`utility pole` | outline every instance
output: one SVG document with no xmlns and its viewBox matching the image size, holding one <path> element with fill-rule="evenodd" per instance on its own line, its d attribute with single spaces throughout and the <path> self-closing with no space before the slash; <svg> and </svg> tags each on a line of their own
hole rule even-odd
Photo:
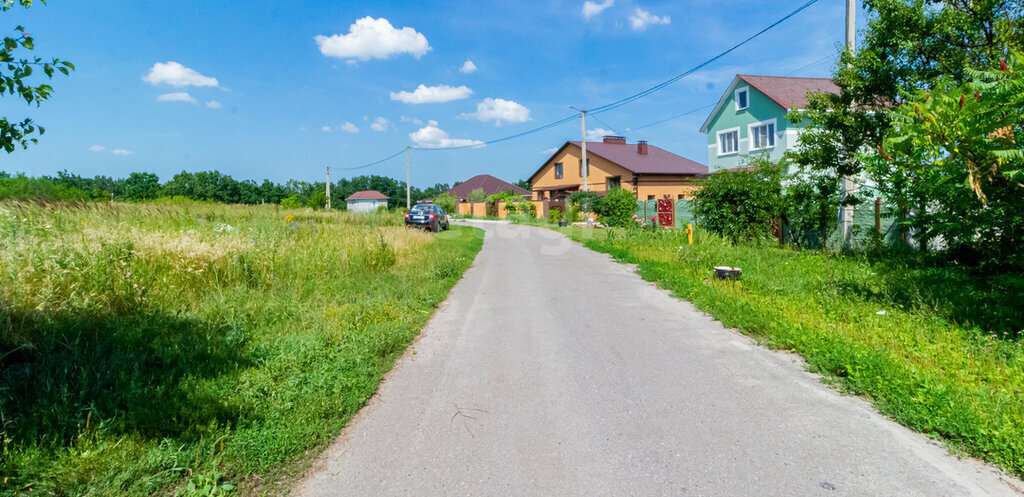
<svg viewBox="0 0 1024 497">
<path fill-rule="evenodd" d="M 329 166 L 326 166 L 326 210 L 331 210 L 331 196 L 330 189 L 331 185 L 329 173 Z"/>
<path fill-rule="evenodd" d="M 588 186 L 589 166 L 587 159 L 585 118 L 586 110 L 580 109 L 570 105 L 571 109 L 578 110 L 581 114 L 581 147 L 582 151 L 581 164 L 581 171 L 583 190 L 584 192 L 589 191 Z"/>
<path fill-rule="evenodd" d="M 410 169 L 410 147 L 408 146 L 406 147 L 407 157 L 407 189 L 406 187 L 407 193 L 407 210 L 411 209 L 411 204 Z"/>
<path fill-rule="evenodd" d="M 583 157 L 581 158 L 580 169 L 583 180 L 583 192 L 589 192 L 590 190 L 587 186 L 587 176 L 590 176 L 590 164 L 587 163 L 587 111 L 570 106 L 568 107 L 574 111 L 580 111 L 580 148 L 583 149 Z"/>
<path fill-rule="evenodd" d="M 856 0 L 846 0 L 845 46 L 850 55 L 853 55 L 855 48 L 855 39 L 856 33 L 855 28 Z M 854 209 L 852 205 L 841 205 L 841 224 L 840 228 L 843 247 L 849 247 L 852 243 L 853 221 Z M 842 186 L 841 201 L 845 202 L 852 192 L 854 187 L 852 178 L 845 175 L 842 179 Z"/>
</svg>

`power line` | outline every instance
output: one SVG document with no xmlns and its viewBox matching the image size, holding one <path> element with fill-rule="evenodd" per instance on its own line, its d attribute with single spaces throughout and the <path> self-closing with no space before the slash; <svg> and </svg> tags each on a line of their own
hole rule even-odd
<svg viewBox="0 0 1024 497">
<path fill-rule="evenodd" d="M 522 132 L 492 140 L 476 143 L 446 147 L 433 147 L 415 146 L 410 148 L 415 150 L 434 151 L 454 150 L 470 148 L 477 148 L 485 145 L 489 145 L 517 138 L 554 127 L 576 119 L 577 115 L 572 115 L 551 123 L 528 130 Z"/>
<path fill-rule="evenodd" d="M 808 68 L 816 65 L 828 59 L 832 58 L 832 55 L 825 55 L 825 56 L 816 60 L 797 69 L 786 74 L 785 76 L 790 76 L 794 74 L 798 73 Z"/>
<path fill-rule="evenodd" d="M 387 161 L 396 157 L 407 150 L 404 148 L 395 153 L 383 159 L 377 161 L 362 165 L 353 167 L 337 167 L 334 169 L 341 170 L 353 170 L 362 169 L 374 166 Z"/>
<path fill-rule="evenodd" d="M 666 118 L 647 124 L 633 128 L 630 128 L 626 131 L 631 132 L 650 127 L 672 120 L 696 113 L 697 112 L 714 106 L 717 104 L 713 103 L 711 104 L 705 105 L 688 111 L 683 113 L 679 114 Z"/>
<path fill-rule="evenodd" d="M 652 87 L 624 98 L 608 104 L 588 110 L 588 114 L 595 114 L 609 111 L 627 104 L 651 94 L 668 86 L 688 76 L 714 62 L 784 22 L 817 2 L 819 0 L 809 0 L 788 14 L 761 30 L 726 50 L 711 58 L 686 71 Z"/>
<path fill-rule="evenodd" d="M 662 89 L 702 69 L 762 35 L 818 2 L 820 0 L 809 0 L 794 10 L 761 30 L 738 43 L 688 70 L 652 87 L 619 100 L 588 110 L 587 113 L 593 115 L 615 109 L 628 104 Z M 439 151 L 475 148 L 502 142 L 518 138 L 554 127 L 576 119 L 575 114 L 550 123 L 518 133 L 487 141 L 463 145 L 444 147 L 433 147 L 415 146 L 410 149 L 428 151 Z M 346 170 L 359 169 L 373 166 L 396 157 L 406 150 L 404 148 L 398 152 L 386 158 L 376 162 L 350 168 L 337 168 Z M 685 115 L 684 114 L 644 126 L 638 129 L 655 125 Z"/>
<path fill-rule="evenodd" d="M 614 127 L 608 124 L 599 118 L 596 115 L 591 117 L 595 118 L 594 119 L 606 126 L 613 132 L 617 135 L 621 135 Z"/>
</svg>

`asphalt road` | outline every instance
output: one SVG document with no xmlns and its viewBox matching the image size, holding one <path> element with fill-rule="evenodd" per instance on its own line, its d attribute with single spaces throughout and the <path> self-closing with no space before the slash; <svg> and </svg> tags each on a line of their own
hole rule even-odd
<svg viewBox="0 0 1024 497">
<path fill-rule="evenodd" d="M 300 496 L 523 496 L 684 495 L 715 496 L 926 496 L 1021 495 L 1024 484 L 978 462 L 951 456 L 945 448 L 882 417 L 860 399 L 842 396 L 802 369 L 797 357 L 765 349 L 641 279 L 630 268 L 573 243 L 551 230 L 482 222 L 487 231 L 484 248 L 471 268 L 370 402 L 292 491 Z"/>
</svg>

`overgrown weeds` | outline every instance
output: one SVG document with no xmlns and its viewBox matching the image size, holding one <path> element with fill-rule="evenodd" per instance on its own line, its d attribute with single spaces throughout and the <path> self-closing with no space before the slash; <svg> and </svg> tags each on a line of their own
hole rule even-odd
<svg viewBox="0 0 1024 497">
<path fill-rule="evenodd" d="M 222 495 L 233 488 L 266 491 L 277 481 L 287 481 L 305 457 L 323 447 L 375 390 L 383 374 L 414 337 L 483 244 L 476 230 L 455 227 L 444 237 L 404 228 L 397 214 L 360 214 L 239 206 L 0 202 L 0 495 Z"/>
</svg>

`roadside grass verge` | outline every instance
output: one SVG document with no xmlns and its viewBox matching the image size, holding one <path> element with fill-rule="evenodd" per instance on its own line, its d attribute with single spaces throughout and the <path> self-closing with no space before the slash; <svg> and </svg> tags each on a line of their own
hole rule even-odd
<svg viewBox="0 0 1024 497">
<path fill-rule="evenodd" d="M 399 214 L 322 212 L 265 206 L 4 203 L 0 212 L 0 495 L 211 495 L 283 491 L 375 391 L 381 379 L 421 329 L 482 247 L 482 231 L 454 225 L 451 231 L 437 234 L 403 228 Z"/>
<path fill-rule="evenodd" d="M 988 460 L 1019 476 L 1024 476 L 1024 356 L 1022 348 L 1024 285 L 1021 275 L 976 275 L 962 268 L 920 265 L 907 258 L 889 258 L 795 250 L 770 244 L 760 246 L 734 245 L 698 229 L 692 247 L 681 231 L 635 232 L 560 227 L 560 231 L 591 249 L 608 253 L 621 262 L 637 264 L 640 276 L 691 302 L 729 327 L 737 328 L 770 347 L 794 351 L 804 356 L 810 370 L 822 374 L 826 381 L 847 393 L 867 397 L 879 411 L 908 427 L 947 442 L 953 450 Z M 718 265 L 738 266 L 744 271 L 740 283 L 714 279 L 712 267 Z"/>
</svg>

